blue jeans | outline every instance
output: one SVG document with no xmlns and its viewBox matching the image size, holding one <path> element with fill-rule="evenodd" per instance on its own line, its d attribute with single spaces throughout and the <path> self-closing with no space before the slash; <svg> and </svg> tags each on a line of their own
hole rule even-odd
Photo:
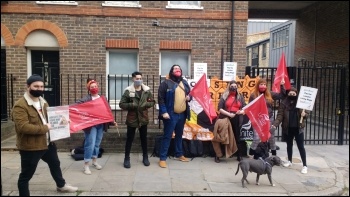
<svg viewBox="0 0 350 197">
<path fill-rule="evenodd" d="M 175 131 L 174 147 L 175 153 L 175 157 L 178 157 L 183 156 L 182 145 L 182 138 L 184 126 L 186 119 L 186 113 L 176 114 L 178 113 L 169 113 L 170 119 L 164 119 L 163 121 L 164 127 L 164 131 L 160 152 L 160 160 L 165 161 L 167 157 L 167 155 L 171 140 L 173 131 Z"/>
<path fill-rule="evenodd" d="M 90 132 L 84 132 L 85 137 L 84 148 L 84 160 L 85 162 L 89 162 L 91 159 L 92 158 L 97 158 L 99 153 L 99 150 L 103 135 L 103 124 L 92 126 Z"/>
<path fill-rule="evenodd" d="M 51 142 L 48 146 L 48 150 L 28 151 L 21 150 L 19 151 L 21 159 L 21 172 L 19 176 L 18 183 L 19 196 L 30 196 L 29 186 L 29 182 L 33 176 L 37 168 L 38 163 L 41 159 L 48 164 L 50 171 L 51 175 L 55 182 L 57 187 L 63 187 L 66 183 L 62 175 L 62 172 L 60 166 L 60 161 L 57 154 L 57 149 L 55 144 Z"/>
</svg>

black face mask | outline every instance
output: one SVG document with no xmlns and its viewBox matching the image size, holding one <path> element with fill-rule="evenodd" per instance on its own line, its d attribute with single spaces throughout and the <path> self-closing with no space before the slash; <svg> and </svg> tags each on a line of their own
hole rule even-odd
<svg viewBox="0 0 350 197">
<path fill-rule="evenodd" d="M 287 97 L 291 100 L 296 100 L 297 98 L 297 96 L 289 96 Z"/>
<path fill-rule="evenodd" d="M 32 90 L 32 89 L 28 92 L 34 97 L 39 97 L 43 95 L 43 90 Z"/>
<path fill-rule="evenodd" d="M 229 90 L 235 92 L 236 92 L 237 88 L 233 87 L 229 87 Z"/>
</svg>

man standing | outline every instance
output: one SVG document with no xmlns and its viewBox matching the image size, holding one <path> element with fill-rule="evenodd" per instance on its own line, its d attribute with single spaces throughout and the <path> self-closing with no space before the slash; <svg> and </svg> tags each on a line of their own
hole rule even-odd
<svg viewBox="0 0 350 197">
<path fill-rule="evenodd" d="M 29 182 L 35 172 L 40 159 L 47 163 L 50 169 L 51 176 L 55 180 L 58 192 L 76 192 L 79 188 L 71 186 L 65 182 L 62 173 L 55 143 L 50 142 L 49 130 L 51 129 L 51 125 L 48 123 L 47 114 L 47 110 L 48 104 L 42 96 L 44 87 L 44 81 L 41 76 L 34 74 L 27 79 L 27 90 L 22 98 L 19 99 L 14 105 L 11 116 L 15 124 L 15 128 L 17 136 L 16 143 L 21 159 L 21 172 L 18 181 L 19 196 L 30 196 L 29 187 Z"/>
<path fill-rule="evenodd" d="M 169 72 L 169 78 L 165 79 L 160 85 L 158 91 L 158 95 L 159 113 L 160 117 L 163 121 L 164 127 L 164 132 L 160 152 L 160 157 L 159 166 L 162 168 L 166 168 L 167 166 L 166 162 L 167 154 L 173 132 L 175 131 L 175 157 L 180 161 L 184 162 L 188 162 L 189 160 L 183 156 L 182 145 L 182 137 L 184 126 L 186 119 L 190 120 L 190 109 L 188 103 L 191 99 L 191 96 L 189 95 L 190 87 L 186 80 L 183 79 L 182 74 L 182 70 L 180 66 L 175 64 L 171 68 Z"/>
<path fill-rule="evenodd" d="M 147 126 L 149 122 L 148 109 L 155 105 L 155 101 L 149 87 L 143 84 L 142 77 L 142 73 L 135 71 L 132 76 L 133 83 L 125 89 L 124 93 L 120 101 L 119 106 L 121 109 L 128 110 L 126 121 L 127 129 L 127 138 L 125 146 L 124 168 L 131 168 L 130 159 L 130 153 L 135 134 L 136 129 L 138 129 L 140 135 L 141 143 L 143 154 L 143 163 L 146 167 L 150 165 L 148 158 L 147 147 Z"/>
</svg>

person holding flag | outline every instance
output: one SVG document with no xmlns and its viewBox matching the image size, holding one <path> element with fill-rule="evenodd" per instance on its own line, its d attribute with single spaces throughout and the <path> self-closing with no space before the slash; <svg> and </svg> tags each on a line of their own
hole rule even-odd
<svg viewBox="0 0 350 197">
<path fill-rule="evenodd" d="M 250 96 L 249 101 L 249 103 L 256 99 L 258 96 L 263 95 L 266 102 L 267 111 L 269 119 L 271 125 L 274 120 L 273 111 L 273 104 L 274 100 L 284 99 L 287 96 L 286 91 L 284 86 L 285 82 L 284 80 L 281 80 L 280 85 L 280 93 L 275 92 L 271 92 L 267 87 L 267 80 L 262 78 L 258 80 L 258 81 L 255 85 L 254 89 Z M 277 155 L 276 148 L 276 146 L 273 129 L 267 130 L 266 129 L 262 131 L 266 134 L 268 131 L 271 134 L 268 140 L 270 147 L 272 155 Z M 250 148 L 249 153 L 249 155 L 255 155 L 255 150 L 261 140 L 257 132 L 256 133 L 256 128 L 254 128 L 254 132 L 253 141 Z M 246 112 L 241 112 L 244 113 Z M 250 119 L 252 122 L 251 118 Z"/>
<path fill-rule="evenodd" d="M 227 87 L 219 101 L 218 108 L 220 114 L 219 118 L 222 118 L 229 117 L 232 128 L 237 147 L 239 147 L 240 137 L 240 129 L 242 125 L 243 121 L 243 117 L 241 109 L 246 105 L 244 98 L 242 94 L 238 92 L 238 86 L 236 80 L 231 80 L 233 81 L 230 81 Z M 237 156 L 237 160 L 240 161 L 242 157 L 240 157 L 243 153 L 239 152 L 242 150 L 238 149 L 237 153 L 236 151 Z M 215 162 L 219 163 L 219 159 L 220 155 L 215 156 Z"/>
<path fill-rule="evenodd" d="M 101 165 L 97 163 L 97 159 L 99 152 L 101 142 L 103 137 L 103 133 L 106 128 L 107 128 L 105 123 L 101 123 L 93 126 L 88 127 L 84 129 L 83 128 L 85 140 L 84 141 L 84 168 L 83 172 L 88 175 L 92 175 L 89 167 L 89 163 L 92 159 L 92 164 L 97 170 L 101 170 L 102 166 Z M 76 104 L 80 104 L 83 103 L 100 98 L 99 91 L 98 82 L 93 79 L 87 79 L 87 83 L 86 87 L 88 91 L 88 94 L 84 97 L 77 101 Z M 113 126 L 118 126 L 116 122 L 114 120 L 114 122 L 109 123 L 115 125 Z M 103 99 L 107 99 L 104 96 Z"/>
</svg>

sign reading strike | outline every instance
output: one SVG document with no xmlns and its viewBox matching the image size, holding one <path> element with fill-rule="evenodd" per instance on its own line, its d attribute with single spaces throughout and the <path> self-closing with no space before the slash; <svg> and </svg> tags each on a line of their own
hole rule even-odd
<svg viewBox="0 0 350 197">
<path fill-rule="evenodd" d="M 312 111 L 313 109 L 317 94 L 318 89 L 304 86 L 301 86 L 300 92 L 298 98 L 296 108 L 303 109 L 307 110 Z"/>
</svg>

